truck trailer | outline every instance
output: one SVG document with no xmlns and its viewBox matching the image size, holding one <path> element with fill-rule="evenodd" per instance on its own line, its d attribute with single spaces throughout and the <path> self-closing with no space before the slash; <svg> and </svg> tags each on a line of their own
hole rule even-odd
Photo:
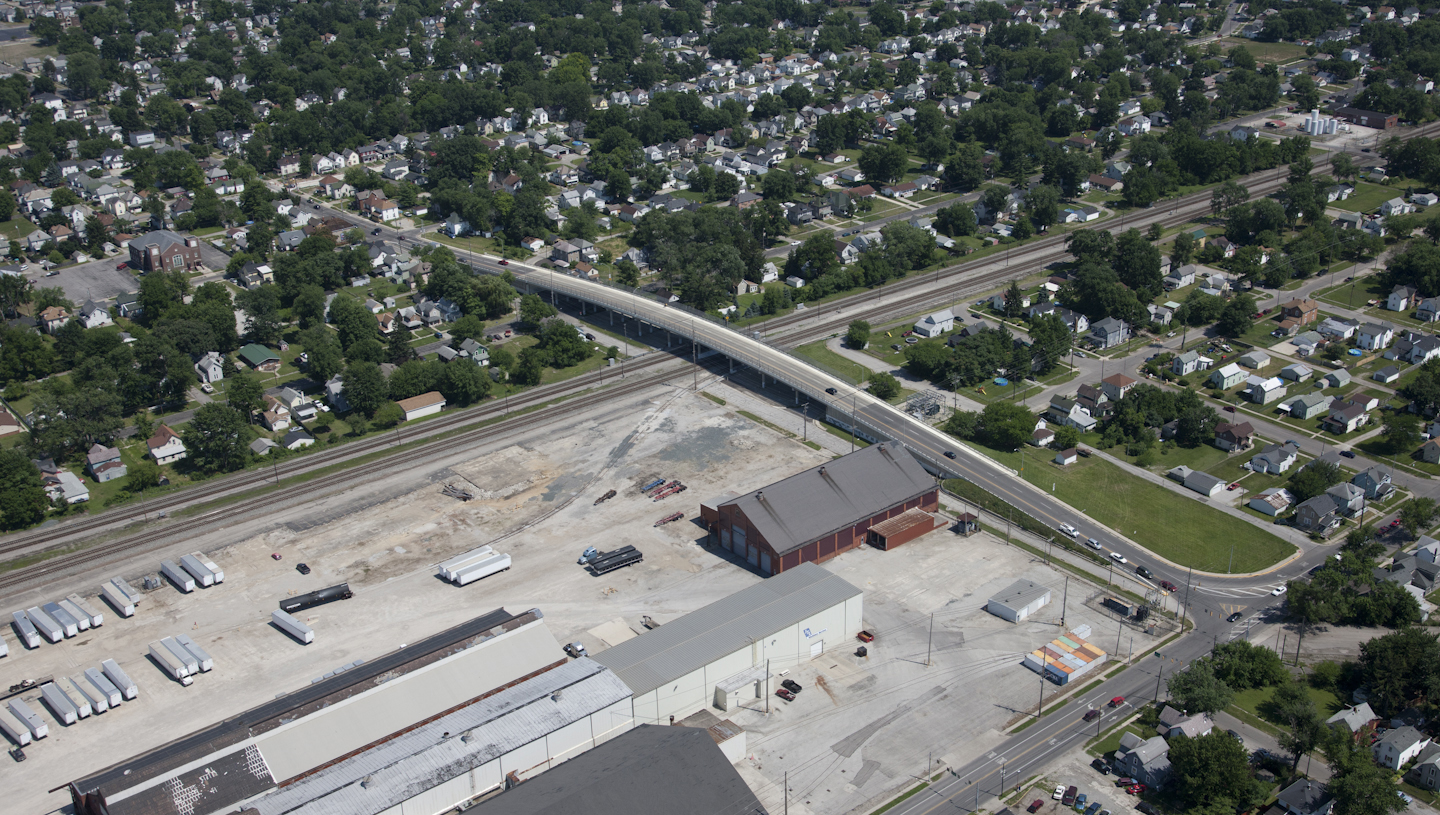
<svg viewBox="0 0 1440 815">
<path fill-rule="evenodd" d="M 122 702 L 123 698 L 119 688 L 98 669 L 94 668 L 87 668 L 83 673 L 84 677 L 93 688 L 104 697 L 110 707 L 118 707 Z"/>
<path fill-rule="evenodd" d="M 91 617 L 82 610 L 67 598 L 57 601 L 57 605 L 66 613 L 76 620 L 79 631 L 86 631 L 90 629 L 91 625 Z"/>
<path fill-rule="evenodd" d="M 116 577 L 107 582 L 123 594 L 128 600 L 131 605 L 138 606 L 144 597 L 131 587 L 123 579 Z"/>
<path fill-rule="evenodd" d="M 194 681 L 190 677 L 190 671 L 186 664 L 173 654 L 160 640 L 150 642 L 148 650 L 150 655 L 162 670 L 174 679 L 187 685 Z"/>
<path fill-rule="evenodd" d="M 454 574 L 453 581 L 457 586 L 463 586 L 489 576 L 509 569 L 511 565 L 511 556 L 507 554 L 497 553 L 465 567 Z"/>
<path fill-rule="evenodd" d="M 102 668 L 104 676 L 117 688 L 126 700 L 134 700 L 138 695 L 138 687 L 112 658 L 102 661 Z"/>
<path fill-rule="evenodd" d="M 200 664 L 197 658 L 174 638 L 170 637 L 160 639 L 161 644 L 184 665 L 190 675 L 197 675 L 200 671 Z"/>
<path fill-rule="evenodd" d="M 210 672 L 213 668 L 213 658 L 187 635 L 182 634 L 175 637 L 176 642 L 197 661 L 199 672 Z"/>
<path fill-rule="evenodd" d="M 209 587 L 215 584 L 213 572 L 206 568 L 200 560 L 193 555 L 186 555 L 181 557 L 180 564 L 187 573 L 192 576 L 201 587 Z"/>
<path fill-rule="evenodd" d="M 72 617 L 56 603 L 50 602 L 40 606 L 41 610 L 62 627 L 64 638 L 78 637 L 79 629 L 79 621 Z"/>
<path fill-rule="evenodd" d="M 314 641 L 314 630 L 302 623 L 290 614 L 282 610 L 272 611 L 272 623 L 301 642 L 308 644 Z"/>
<path fill-rule="evenodd" d="M 48 726 L 43 719 L 30 708 L 26 703 L 19 699 L 11 699 L 6 704 L 9 710 L 29 732 L 34 740 L 44 738 L 48 735 Z"/>
<path fill-rule="evenodd" d="M 63 630 L 58 623 L 38 607 L 31 607 L 26 609 L 26 615 L 39 633 L 52 643 L 59 643 L 64 637 Z"/>
<path fill-rule="evenodd" d="M 41 640 L 39 632 L 24 611 L 11 612 L 14 623 L 14 627 L 19 638 L 26 648 L 32 649 L 39 647 Z"/>
<path fill-rule="evenodd" d="M 56 684 L 52 682 L 42 686 L 40 690 L 42 699 L 58 721 L 65 725 L 75 724 L 79 718 L 79 710 L 72 700 L 60 690 Z"/>
<path fill-rule="evenodd" d="M 101 594 L 122 617 L 132 617 L 135 612 L 135 605 L 124 592 L 113 584 L 108 582 L 100 586 Z"/>
<path fill-rule="evenodd" d="M 294 597 L 281 600 L 279 604 L 280 610 L 288 614 L 292 614 L 297 611 L 328 603 L 353 597 L 353 593 L 348 587 L 348 583 L 342 583 L 337 585 Z"/>
<path fill-rule="evenodd" d="M 0 728 L 19 748 L 31 744 L 31 734 L 24 724 L 7 709 L 0 707 Z"/>
<path fill-rule="evenodd" d="M 2 638 L 0 638 L 0 657 L 8 656 L 8 643 Z"/>
<path fill-rule="evenodd" d="M 92 627 L 97 628 L 103 624 L 103 615 L 96 607 L 77 594 L 72 594 L 67 596 L 67 600 L 78 608 L 80 612 L 88 616 Z"/>
<path fill-rule="evenodd" d="M 487 545 L 467 552 L 440 564 L 439 568 L 443 579 L 454 581 L 455 573 L 460 570 L 484 559 L 494 554 L 493 548 Z"/>
<path fill-rule="evenodd" d="M 599 553 L 590 561 L 589 566 L 594 574 L 598 575 L 643 561 L 643 554 L 633 546 L 626 546 L 620 549 L 606 553 Z"/>
<path fill-rule="evenodd" d="M 177 588 L 186 593 L 193 592 L 196 586 L 194 578 L 171 560 L 164 560 L 161 565 L 161 570 L 164 575 L 175 584 Z"/>
<path fill-rule="evenodd" d="M 87 695 L 80 691 L 69 678 L 62 676 L 55 679 L 54 683 L 61 693 L 65 695 L 76 708 L 81 719 L 88 718 L 94 711 L 93 705 Z"/>
<path fill-rule="evenodd" d="M 107 712 L 109 708 L 109 698 L 93 686 L 82 673 L 73 675 L 66 680 L 69 684 L 63 687 L 66 692 L 78 701 L 82 699 L 88 702 L 95 714 Z"/>
<path fill-rule="evenodd" d="M 224 571 L 207 556 L 199 552 L 193 552 L 190 556 L 196 559 L 212 573 L 215 585 L 224 582 Z"/>
</svg>

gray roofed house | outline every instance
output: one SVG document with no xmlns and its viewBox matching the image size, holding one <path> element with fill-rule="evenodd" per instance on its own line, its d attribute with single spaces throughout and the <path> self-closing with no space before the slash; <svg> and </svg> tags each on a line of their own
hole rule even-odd
<svg viewBox="0 0 1440 815">
<path fill-rule="evenodd" d="M 1271 361 L 1271 357 L 1265 352 L 1257 350 L 1253 350 L 1241 356 L 1238 359 L 1239 364 L 1252 369 L 1258 369 L 1263 368 L 1269 365 Z"/>
<path fill-rule="evenodd" d="M 690 675 L 720 658 L 749 647 L 750 643 L 852 598 L 863 596 L 860 589 L 820 566 L 808 562 L 746 588 L 591 657 L 611 670 L 638 696 Z"/>
<path fill-rule="evenodd" d="M 1301 779 L 1282 790 L 1275 803 L 1291 815 L 1327 815 L 1333 809 L 1334 801 L 1323 782 Z"/>
<path fill-rule="evenodd" d="M 767 815 L 767 811 L 712 738 L 710 731 L 694 727 L 642 725 L 476 805 L 478 815 L 553 815 L 563 813 L 646 815 L 670 815 L 683 812 L 692 815 Z"/>
<path fill-rule="evenodd" d="M 1129 327 L 1123 322 L 1113 317 L 1107 317 L 1091 325 L 1090 339 L 1101 349 L 1107 349 L 1120 344 L 1129 339 L 1130 335 Z"/>
<path fill-rule="evenodd" d="M 1353 733 L 1358 731 L 1363 727 L 1377 719 L 1376 715 L 1366 701 L 1362 703 L 1343 709 L 1326 720 L 1326 724 L 1331 726 L 1340 725 Z"/>
<path fill-rule="evenodd" d="M 1163 737 L 1157 735 L 1149 739 L 1143 739 L 1134 733 L 1126 732 L 1121 739 L 1119 748 L 1115 752 L 1115 762 L 1125 774 L 1151 787 L 1161 787 L 1168 778 L 1170 770 L 1170 763 L 1168 757 L 1168 744 Z"/>
<path fill-rule="evenodd" d="M 273 448 L 279 446 L 276 442 L 269 438 L 265 437 L 259 437 L 250 443 L 249 448 L 255 455 L 266 455 Z"/>
<path fill-rule="evenodd" d="M 1207 734 L 1213 729 L 1214 723 L 1210 716 L 1203 712 L 1195 715 L 1191 715 L 1166 704 L 1159 718 L 1159 723 L 1156 727 L 1157 734 L 1168 739 L 1181 734 L 1192 739 Z"/>
</svg>

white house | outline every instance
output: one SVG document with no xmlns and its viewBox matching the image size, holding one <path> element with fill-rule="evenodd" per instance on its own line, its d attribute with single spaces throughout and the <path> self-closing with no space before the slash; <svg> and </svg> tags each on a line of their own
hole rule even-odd
<svg viewBox="0 0 1440 815">
<path fill-rule="evenodd" d="M 954 315 L 949 309 L 947 309 L 928 315 L 913 325 L 914 334 L 928 338 L 936 337 L 953 329 L 954 325 Z"/>
<path fill-rule="evenodd" d="M 1367 350 L 1382 350 L 1390 345 L 1394 337 L 1394 327 L 1387 323 L 1365 323 L 1358 330 L 1356 340 L 1358 347 Z"/>
<path fill-rule="evenodd" d="M 1372 753 L 1376 762 L 1387 769 L 1396 770 L 1418 755 L 1430 743 L 1430 739 L 1413 727 L 1405 726 L 1390 731 L 1372 746 Z"/>
<path fill-rule="evenodd" d="M 216 351 L 206 352 L 195 364 L 194 368 L 199 378 L 202 383 L 212 383 L 224 379 L 223 366 L 225 357 Z"/>
<path fill-rule="evenodd" d="M 153 436 L 147 440 L 148 451 L 157 464 L 166 464 L 181 460 L 186 457 L 186 448 L 178 434 L 166 425 L 161 425 Z"/>
</svg>

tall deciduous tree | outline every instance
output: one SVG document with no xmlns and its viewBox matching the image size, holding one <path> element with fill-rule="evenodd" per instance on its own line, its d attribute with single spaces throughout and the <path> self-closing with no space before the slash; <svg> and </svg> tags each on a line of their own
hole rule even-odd
<svg viewBox="0 0 1440 815">
<path fill-rule="evenodd" d="M 248 457 L 246 420 L 240 413 L 227 405 L 213 402 L 201 406 L 186 425 L 182 435 L 187 451 L 187 460 L 200 471 L 208 473 L 229 472 L 243 467 Z"/>
</svg>

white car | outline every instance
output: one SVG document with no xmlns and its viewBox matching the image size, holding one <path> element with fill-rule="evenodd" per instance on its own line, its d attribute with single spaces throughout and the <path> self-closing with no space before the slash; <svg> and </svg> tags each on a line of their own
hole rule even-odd
<svg viewBox="0 0 1440 815">
<path fill-rule="evenodd" d="M 1078 535 L 1078 530 L 1073 526 L 1068 523 L 1062 523 L 1058 528 L 1063 533 L 1072 538 L 1076 538 Z"/>
<path fill-rule="evenodd" d="M 1126 564 L 1128 562 L 1125 556 L 1117 552 L 1109 552 L 1109 557 L 1115 562 L 1119 564 Z"/>
<path fill-rule="evenodd" d="M 1100 551 L 1103 548 L 1101 544 L 1096 538 L 1090 538 L 1085 541 L 1086 545 L 1096 551 Z"/>
<path fill-rule="evenodd" d="M 1052 800 L 1059 800 L 1063 799 L 1066 788 L 1062 785 L 1056 787 L 1052 795 Z"/>
<path fill-rule="evenodd" d="M 1283 584 L 1276 587 L 1271 593 L 1272 596 L 1279 596 L 1284 594 L 1288 588 Z"/>
</svg>

